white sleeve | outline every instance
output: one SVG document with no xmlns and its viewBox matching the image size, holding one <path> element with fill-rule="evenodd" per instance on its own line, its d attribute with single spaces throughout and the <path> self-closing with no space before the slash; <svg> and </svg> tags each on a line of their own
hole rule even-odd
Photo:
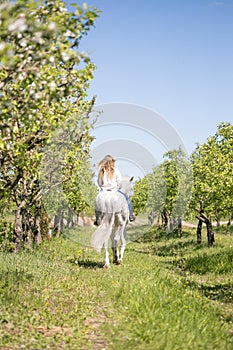
<svg viewBox="0 0 233 350">
<path fill-rule="evenodd" d="M 116 181 L 119 188 L 120 184 L 121 180 L 122 182 L 122 177 L 120 172 L 119 169 L 115 168 Z"/>
</svg>

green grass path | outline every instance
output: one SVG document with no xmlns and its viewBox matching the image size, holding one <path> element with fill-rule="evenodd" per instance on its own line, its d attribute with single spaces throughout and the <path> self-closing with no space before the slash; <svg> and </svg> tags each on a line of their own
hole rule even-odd
<svg viewBox="0 0 233 350">
<path fill-rule="evenodd" d="M 102 268 L 102 256 L 87 248 L 82 247 L 72 240 L 60 238 L 43 244 L 35 250 L 30 252 L 25 251 L 17 255 L 0 254 L 0 350 L 31 349 L 65 349 L 96 350 L 100 349 L 181 350 L 233 350 L 232 313 L 231 293 L 227 300 L 208 298 L 203 285 L 210 286 L 224 277 L 223 286 L 228 284 L 228 293 L 232 286 L 232 279 L 228 270 L 221 274 L 213 275 L 211 271 L 203 272 L 187 272 L 184 267 L 180 268 L 180 262 L 187 263 L 198 256 L 203 258 L 205 255 L 227 251 L 230 242 L 211 251 L 206 248 L 195 250 L 193 239 L 189 237 L 165 242 L 158 239 L 156 243 L 130 243 L 127 247 L 123 264 L 107 270 Z"/>
</svg>

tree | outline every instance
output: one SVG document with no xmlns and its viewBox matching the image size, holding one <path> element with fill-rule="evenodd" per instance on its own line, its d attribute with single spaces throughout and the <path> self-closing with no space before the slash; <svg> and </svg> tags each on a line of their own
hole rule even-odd
<svg viewBox="0 0 233 350">
<path fill-rule="evenodd" d="M 164 229 L 168 229 L 168 224 L 170 224 L 169 230 L 170 228 L 171 232 L 179 222 L 179 235 L 182 236 L 181 222 L 186 213 L 188 209 L 189 203 L 191 198 L 192 174 L 190 163 L 186 157 L 185 153 L 181 149 L 169 151 L 164 154 L 165 161 L 161 165 L 162 170 L 164 175 L 164 180 L 166 188 L 166 196 L 164 204 L 161 213 L 163 221 L 163 225 Z"/>
<path fill-rule="evenodd" d="M 133 204 L 135 212 L 138 213 L 144 209 L 149 212 L 150 222 L 155 216 L 162 217 L 162 223 L 163 229 L 167 230 L 170 223 L 170 230 L 173 230 L 174 223 L 179 224 L 179 235 L 182 236 L 182 227 L 181 225 L 182 219 L 188 210 L 189 204 L 191 198 L 192 182 L 192 172 L 190 163 L 181 149 L 166 152 L 164 155 L 165 159 L 163 163 L 153 168 L 153 172 L 137 182 L 134 187 L 134 191 Z"/>
<path fill-rule="evenodd" d="M 58 235 L 64 223 L 69 227 L 77 220 L 77 216 L 88 208 L 93 207 L 92 214 L 94 213 L 94 199 L 97 193 L 97 187 L 94 183 L 93 179 L 94 175 L 91 169 L 89 162 L 90 142 L 87 142 L 86 138 L 90 139 L 89 130 L 84 131 L 79 129 L 76 118 L 75 117 L 72 124 L 70 118 L 67 123 L 63 125 L 61 129 L 56 132 L 51 139 L 47 147 L 44 151 L 40 172 L 40 185 L 42 189 L 43 199 L 43 203 L 52 220 Z M 83 143 L 80 142 L 79 135 L 82 135 L 82 139 Z"/>
<path fill-rule="evenodd" d="M 23 240 L 27 240 L 31 234 L 34 238 L 41 236 L 40 230 L 43 225 L 41 221 L 44 211 L 41 201 L 41 190 L 39 183 L 38 171 L 43 154 L 43 149 L 50 138 L 52 132 L 67 120 L 77 118 L 77 124 L 81 125 L 81 133 L 76 140 L 81 149 L 92 141 L 87 132 L 90 128 L 89 114 L 94 102 L 86 100 L 89 83 L 93 76 L 94 65 L 88 56 L 78 51 L 80 41 L 93 25 L 98 14 L 97 10 L 86 6 L 82 8 L 77 5 L 74 12 L 67 10 L 64 2 L 59 0 L 34 2 L 27 0 L 19 0 L 15 3 L 5 3 L 1 5 L 0 18 L 1 23 L 0 34 L 1 38 L 0 55 L 0 85 L 1 91 L 0 98 L 1 108 L 0 163 L 1 167 L 0 178 L 0 200 L 5 202 L 13 198 L 17 206 L 15 222 L 15 236 L 16 246 L 20 247 Z"/>
<path fill-rule="evenodd" d="M 148 193 L 148 175 L 137 181 L 134 186 L 134 192 L 132 200 L 132 204 L 134 209 L 135 214 L 137 215 L 142 212 L 143 212 L 146 207 L 147 207 Z"/>
<path fill-rule="evenodd" d="M 232 196 L 233 186 L 233 168 L 232 164 L 233 150 L 233 126 L 229 123 L 220 123 L 214 136 L 208 138 L 206 143 L 197 146 L 196 150 L 192 153 L 192 164 L 194 179 L 193 193 L 191 205 L 192 209 L 196 211 L 198 220 L 199 220 L 197 234 L 197 242 L 200 243 L 202 239 L 201 235 L 202 221 L 207 225 L 208 244 L 213 246 L 214 240 L 214 235 L 211 221 L 213 217 L 217 220 L 222 216 L 231 215 L 233 204 Z"/>
<path fill-rule="evenodd" d="M 159 165 L 155 167 L 154 166 L 152 174 L 149 175 L 148 178 L 149 191 L 148 192 L 148 207 L 150 211 L 150 215 L 159 218 L 162 214 L 163 208 L 165 204 L 167 190 L 165 181 L 163 168 L 162 165 Z"/>
</svg>

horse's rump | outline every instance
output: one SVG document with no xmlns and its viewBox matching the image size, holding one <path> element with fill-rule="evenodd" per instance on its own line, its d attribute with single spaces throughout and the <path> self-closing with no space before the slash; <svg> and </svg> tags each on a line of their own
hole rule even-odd
<svg viewBox="0 0 233 350">
<path fill-rule="evenodd" d="M 101 191 L 97 196 L 95 202 L 95 210 L 98 217 L 100 219 L 99 226 L 92 236 L 91 244 L 95 249 L 100 250 L 103 246 L 107 246 L 109 238 L 110 238 L 114 224 L 119 225 L 126 224 L 129 214 L 128 205 L 124 195 L 116 191 Z"/>
<path fill-rule="evenodd" d="M 97 196 L 95 202 L 95 210 L 102 213 L 107 213 L 109 214 L 122 212 L 123 214 L 127 214 L 128 210 L 128 205 L 124 195 L 116 191 L 101 191 Z"/>
</svg>

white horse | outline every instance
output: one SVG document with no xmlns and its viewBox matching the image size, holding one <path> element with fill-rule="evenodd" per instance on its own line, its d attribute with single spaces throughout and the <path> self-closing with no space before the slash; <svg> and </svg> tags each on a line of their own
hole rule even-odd
<svg viewBox="0 0 233 350">
<path fill-rule="evenodd" d="M 105 251 L 105 268 L 109 268 L 110 266 L 108 247 L 108 243 L 111 236 L 113 256 L 113 263 L 120 264 L 122 261 L 126 245 L 126 226 L 129 219 L 129 210 L 127 201 L 124 195 L 117 191 L 100 191 L 95 200 L 95 208 L 97 221 L 99 226 L 92 236 L 91 242 L 91 246 L 100 252 L 103 247 Z M 133 177 L 124 177 L 121 182 L 120 187 L 120 191 L 124 193 L 128 196 L 130 196 L 132 192 L 132 185 Z M 121 249 L 119 254 L 119 245 L 121 239 Z"/>
</svg>

